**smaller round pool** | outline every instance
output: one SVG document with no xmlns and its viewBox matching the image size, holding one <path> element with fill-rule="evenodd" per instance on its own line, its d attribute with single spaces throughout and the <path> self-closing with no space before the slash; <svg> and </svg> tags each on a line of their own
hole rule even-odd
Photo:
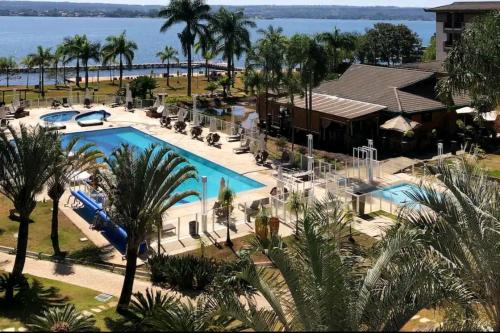
<svg viewBox="0 0 500 333">
<path fill-rule="evenodd" d="M 110 116 L 111 114 L 103 110 L 99 110 L 101 111 L 94 111 L 86 113 L 80 115 L 75 118 L 76 121 L 90 121 L 94 120 L 97 121 L 104 120 Z"/>
<path fill-rule="evenodd" d="M 56 112 L 44 115 L 40 117 L 41 120 L 47 122 L 51 123 L 60 122 L 66 122 L 72 120 L 75 116 L 79 114 L 81 112 L 75 111 L 66 111 L 62 112 Z"/>
</svg>

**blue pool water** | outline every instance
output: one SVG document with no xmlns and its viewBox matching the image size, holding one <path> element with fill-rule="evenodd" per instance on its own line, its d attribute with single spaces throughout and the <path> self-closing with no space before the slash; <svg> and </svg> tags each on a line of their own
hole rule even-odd
<svg viewBox="0 0 500 333">
<path fill-rule="evenodd" d="M 391 201 L 397 204 L 403 204 L 408 203 L 413 201 L 407 194 L 408 192 L 412 192 L 419 189 L 417 185 L 409 183 L 401 183 L 401 184 L 390 186 L 382 189 L 377 195 L 381 197 L 386 200 Z"/>
<path fill-rule="evenodd" d="M 185 158 L 197 169 L 199 177 L 203 176 L 207 176 L 207 194 L 208 198 L 215 198 L 218 194 L 220 181 L 222 176 L 231 189 L 237 193 L 244 191 L 263 187 L 264 185 L 251 179 L 189 152 L 131 127 L 124 127 L 122 128 L 117 128 L 65 134 L 63 138 L 63 145 L 68 142 L 71 138 L 76 136 L 80 137 L 79 146 L 88 143 L 94 143 L 106 156 L 110 156 L 120 145 L 125 143 L 139 150 L 143 150 L 153 144 L 164 145 L 170 148 L 175 152 Z M 202 187 L 200 180 L 189 180 L 179 187 L 179 191 L 194 189 L 201 193 Z M 184 200 L 182 203 L 193 202 L 199 199 L 193 196 Z"/>
<path fill-rule="evenodd" d="M 95 120 L 103 120 L 110 116 L 110 113 L 107 112 L 103 110 L 99 110 L 101 111 L 96 111 L 85 113 L 80 115 L 75 118 L 76 121 Z"/>
<path fill-rule="evenodd" d="M 72 120 L 75 116 L 79 114 L 81 112 L 75 111 L 65 111 L 61 112 L 57 112 L 44 115 L 39 118 L 43 121 L 45 121 L 51 123 L 60 122 L 64 122 Z"/>
</svg>

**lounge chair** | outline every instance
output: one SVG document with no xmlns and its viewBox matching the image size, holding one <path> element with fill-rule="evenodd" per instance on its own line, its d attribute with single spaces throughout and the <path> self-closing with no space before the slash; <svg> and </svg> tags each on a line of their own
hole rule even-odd
<svg viewBox="0 0 500 333">
<path fill-rule="evenodd" d="M 221 136 L 217 133 L 209 133 L 206 138 L 207 144 L 210 146 L 219 147 L 222 145 L 219 143 L 220 137 Z"/>
<path fill-rule="evenodd" d="M 91 102 L 90 98 L 86 98 L 85 97 L 84 102 L 83 104 L 85 108 L 91 108 Z"/>
<path fill-rule="evenodd" d="M 255 156 L 256 163 L 259 165 L 264 165 L 266 162 L 269 155 L 270 154 L 266 151 L 259 151 Z"/>
<path fill-rule="evenodd" d="M 67 97 L 63 97 L 62 100 L 62 106 L 65 108 L 69 108 L 70 106 L 69 102 L 68 104 L 68 99 Z"/>
<path fill-rule="evenodd" d="M 227 137 L 227 141 L 230 142 L 240 141 L 242 137 L 243 133 L 243 128 L 239 128 L 236 134 L 230 135 Z"/>
<path fill-rule="evenodd" d="M 250 150 L 250 139 L 247 138 L 245 142 L 244 143 L 240 145 L 240 147 L 233 148 L 233 152 L 237 154 L 248 153 Z"/>
<path fill-rule="evenodd" d="M 269 204 L 269 198 L 264 198 L 266 199 L 252 201 L 252 202 L 249 206 L 245 206 L 245 204 L 244 203 L 240 203 L 238 204 L 238 208 L 239 210 L 244 212 L 247 218 L 247 222 L 250 222 L 250 218 L 255 216 L 259 213 L 260 209 L 261 206 L 264 205 Z"/>
<path fill-rule="evenodd" d="M 161 118 L 163 115 L 165 108 L 165 106 L 161 105 L 162 106 L 149 108 L 147 112 L 146 113 L 147 116 L 151 118 Z"/>
<path fill-rule="evenodd" d="M 281 159 L 273 161 L 273 164 L 277 166 L 281 166 L 283 168 L 291 168 L 293 165 L 291 158 L 288 151 L 286 150 L 285 149 L 282 153 Z"/>
<path fill-rule="evenodd" d="M 121 99 L 120 96 L 116 96 L 115 100 L 116 101 L 109 106 L 112 108 L 114 108 L 122 105 L 123 104 Z"/>
<path fill-rule="evenodd" d="M 171 129 L 172 127 L 171 122 L 171 118 L 169 116 L 165 116 L 161 118 L 160 121 L 161 126 L 167 128 L 167 129 Z"/>
<path fill-rule="evenodd" d="M 198 140 L 202 139 L 201 134 L 202 136 L 203 128 L 200 126 L 193 126 L 192 128 L 191 126 L 190 132 L 192 139 L 198 139 Z"/>
<path fill-rule="evenodd" d="M 61 105 L 60 101 L 56 100 L 53 100 L 51 104 L 51 108 L 54 109 L 58 109 Z"/>
<path fill-rule="evenodd" d="M 131 112 L 134 110 L 133 102 L 129 101 L 126 104 L 125 110 Z"/>
<path fill-rule="evenodd" d="M 184 121 L 179 120 L 175 122 L 173 128 L 174 126 L 174 130 L 178 133 L 186 134 L 185 130 L 187 125 L 186 124 Z"/>
</svg>

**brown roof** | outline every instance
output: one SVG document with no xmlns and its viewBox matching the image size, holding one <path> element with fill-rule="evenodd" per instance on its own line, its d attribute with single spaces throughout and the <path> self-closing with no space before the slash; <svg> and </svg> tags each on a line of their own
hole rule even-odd
<svg viewBox="0 0 500 333">
<path fill-rule="evenodd" d="M 313 109 L 319 112 L 329 114 L 339 118 L 350 120 L 362 117 L 382 110 L 386 108 L 385 106 L 337 97 L 335 96 L 313 93 L 312 100 Z M 296 107 L 305 108 L 305 98 L 296 98 L 294 104 Z M 278 99 L 278 103 L 287 103 L 289 99 L 285 97 Z"/>
<path fill-rule="evenodd" d="M 439 12 L 460 11 L 465 11 L 469 12 L 474 11 L 481 11 L 479 12 L 485 11 L 500 10 L 500 1 L 482 1 L 480 2 L 454 2 L 448 5 L 440 6 L 432 8 L 426 8 L 425 11 L 432 12 Z"/>
<path fill-rule="evenodd" d="M 339 80 L 331 81 L 326 81 L 314 90 L 317 93 L 335 96 L 380 105 L 387 106 L 388 111 L 399 112 L 406 112 L 408 113 L 439 109 L 445 107 L 442 103 L 436 100 L 405 91 L 403 89 L 419 82 L 434 78 L 435 72 L 403 68 L 394 68 L 377 66 L 354 64 L 343 74 Z"/>
<path fill-rule="evenodd" d="M 445 73 L 445 71 L 443 67 L 443 62 L 438 60 L 433 60 L 435 61 L 421 62 L 417 62 L 402 64 L 398 67 L 402 68 L 413 69 L 438 73 Z"/>
</svg>

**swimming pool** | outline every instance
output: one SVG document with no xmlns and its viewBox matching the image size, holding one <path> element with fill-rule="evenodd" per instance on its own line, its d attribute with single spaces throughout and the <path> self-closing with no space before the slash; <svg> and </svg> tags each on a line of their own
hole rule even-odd
<svg viewBox="0 0 500 333">
<path fill-rule="evenodd" d="M 70 139 L 76 136 L 80 137 L 79 146 L 88 143 L 94 143 L 106 156 L 110 156 L 114 150 L 118 148 L 121 144 L 125 143 L 139 150 L 143 150 L 153 144 L 164 145 L 170 148 L 175 152 L 185 158 L 197 169 L 199 177 L 203 176 L 207 176 L 207 198 L 215 198 L 218 194 L 220 181 L 223 177 L 228 185 L 236 193 L 263 187 L 264 185 L 251 179 L 187 151 L 143 132 L 132 127 L 124 127 L 120 128 L 115 128 L 65 134 L 63 137 L 63 145 L 67 143 Z M 193 180 L 189 180 L 177 189 L 181 191 L 194 189 L 201 193 L 202 187 L 201 181 Z M 198 198 L 193 196 L 185 199 L 182 203 L 193 202 Z"/>
<path fill-rule="evenodd" d="M 75 120 L 78 121 L 88 121 L 92 120 L 99 121 L 104 120 L 111 115 L 111 114 L 103 110 L 99 110 L 101 111 L 94 111 L 86 113 L 76 116 Z"/>
<path fill-rule="evenodd" d="M 71 120 L 77 115 L 81 113 L 78 111 L 64 111 L 62 112 L 56 112 L 44 115 L 40 117 L 41 120 L 47 122 L 51 123 L 62 122 L 66 122 Z"/>
<path fill-rule="evenodd" d="M 409 192 L 413 192 L 420 189 L 417 185 L 410 183 L 401 183 L 399 184 L 386 187 L 379 191 L 376 195 L 386 200 L 391 201 L 397 204 L 404 204 L 414 202 L 407 194 Z"/>
</svg>

